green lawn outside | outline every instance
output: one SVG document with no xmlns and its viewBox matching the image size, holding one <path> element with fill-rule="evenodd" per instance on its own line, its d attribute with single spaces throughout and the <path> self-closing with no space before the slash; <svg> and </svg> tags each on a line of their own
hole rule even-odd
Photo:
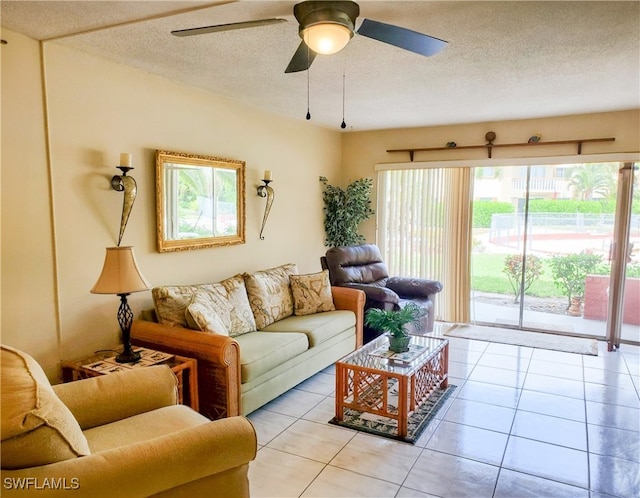
<svg viewBox="0 0 640 498">
<path fill-rule="evenodd" d="M 492 293 L 513 295 L 513 291 L 508 280 L 507 275 L 503 272 L 505 259 L 507 255 L 503 254 L 473 253 L 471 270 L 472 276 L 472 290 Z M 552 273 L 550 266 L 547 260 L 543 259 L 543 271 L 541 277 L 531 285 L 526 294 L 530 296 L 541 297 L 555 297 L 565 299 L 560 290 L 556 288 L 553 282 Z"/>
</svg>

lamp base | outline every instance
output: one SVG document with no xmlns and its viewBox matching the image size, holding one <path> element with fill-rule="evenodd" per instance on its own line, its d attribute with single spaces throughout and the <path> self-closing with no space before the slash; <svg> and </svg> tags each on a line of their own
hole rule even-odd
<svg viewBox="0 0 640 498">
<path fill-rule="evenodd" d="M 116 356 L 115 360 L 119 363 L 134 363 L 140 360 L 141 356 L 139 352 L 135 352 L 130 349 L 128 351 L 126 350 Z"/>
<path fill-rule="evenodd" d="M 133 313 L 127 302 L 127 293 L 119 294 L 121 301 L 118 311 L 118 319 L 122 332 L 122 339 L 124 347 L 123 352 L 116 356 L 116 362 L 121 363 L 133 363 L 139 361 L 141 357 L 139 353 L 133 351 L 130 339 L 130 331 L 133 318 Z"/>
</svg>

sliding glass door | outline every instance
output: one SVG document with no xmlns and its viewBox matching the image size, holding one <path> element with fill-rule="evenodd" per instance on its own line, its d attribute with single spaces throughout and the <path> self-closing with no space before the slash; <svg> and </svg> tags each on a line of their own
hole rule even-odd
<svg viewBox="0 0 640 498">
<path fill-rule="evenodd" d="M 617 230 L 615 225 L 637 219 L 630 206 L 617 203 L 619 169 L 624 165 L 620 163 L 582 163 L 580 164 L 538 165 L 491 168 L 476 168 L 474 184 L 474 218 L 472 262 L 472 320 L 477 323 L 572 335 L 591 336 L 604 339 L 607 334 L 607 323 L 611 286 L 612 260 L 617 237 L 629 241 L 635 233 Z M 632 323 L 622 323 L 620 328 L 621 338 L 626 341 L 638 342 L 638 327 Z M 632 274 L 640 262 L 629 259 L 628 267 Z M 616 216 L 617 209 L 625 212 Z"/>
<path fill-rule="evenodd" d="M 619 299 L 621 292 L 612 292 L 612 271 L 621 272 L 627 299 L 639 299 L 633 289 L 636 273 L 640 274 L 640 211 L 628 188 L 629 203 L 620 205 L 619 198 L 619 173 L 624 163 L 589 163 L 441 168 L 383 171 L 379 173 L 378 210 L 378 242 L 392 274 L 440 279 L 445 285 L 436 307 L 436 319 L 572 335 L 589 336 L 604 339 L 608 335 L 607 320 L 610 316 L 621 317 L 617 342 L 639 342 L 640 336 L 638 319 L 623 310 L 609 313 L 609 301 Z M 616 240 L 626 240 L 625 269 L 614 263 Z M 630 226 L 625 233 L 618 228 L 623 222 Z M 633 313 L 640 314 L 640 306 L 636 305 Z"/>
</svg>

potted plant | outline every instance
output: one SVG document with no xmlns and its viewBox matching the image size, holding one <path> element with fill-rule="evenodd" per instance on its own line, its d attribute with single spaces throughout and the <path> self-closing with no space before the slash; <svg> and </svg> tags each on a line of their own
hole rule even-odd
<svg viewBox="0 0 640 498">
<path fill-rule="evenodd" d="M 373 178 L 362 178 L 353 182 L 347 186 L 346 190 L 330 185 L 326 177 L 319 177 L 323 190 L 324 212 L 325 218 L 324 225 L 326 234 L 325 245 L 329 247 L 350 246 L 362 244 L 366 239 L 358 233 L 358 226 L 375 213 L 371 208 L 370 192 L 373 185 Z"/>
<path fill-rule="evenodd" d="M 574 253 L 565 255 L 556 255 L 551 258 L 550 263 L 554 279 L 554 283 L 568 299 L 567 313 L 572 316 L 579 316 L 582 314 L 581 307 L 584 296 L 586 276 L 594 271 L 603 258 L 599 255 L 593 254 L 585 250 L 578 254 Z"/>
<path fill-rule="evenodd" d="M 418 331 L 421 327 L 419 320 L 423 314 L 423 310 L 414 303 L 409 303 L 399 310 L 385 310 L 374 308 L 368 309 L 365 315 L 365 321 L 366 325 L 381 332 L 389 332 L 389 349 L 394 352 L 401 353 L 409 350 L 410 337 L 404 326 L 414 322 Z"/>
</svg>

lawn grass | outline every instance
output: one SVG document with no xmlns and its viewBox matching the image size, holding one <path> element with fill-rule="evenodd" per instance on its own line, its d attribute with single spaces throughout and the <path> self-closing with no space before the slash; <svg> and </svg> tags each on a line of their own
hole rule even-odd
<svg viewBox="0 0 640 498">
<path fill-rule="evenodd" d="M 491 293 L 513 295 L 513 291 L 506 274 L 503 272 L 505 259 L 508 255 L 502 254 L 478 253 L 472 253 L 472 266 L 471 270 L 472 274 L 472 290 Z M 540 278 L 532 283 L 531 287 L 526 291 L 526 295 L 538 297 L 553 297 L 562 298 L 564 297 L 558 288 L 556 288 L 553 282 L 551 267 L 546 259 L 542 259 L 542 274 Z"/>
</svg>

